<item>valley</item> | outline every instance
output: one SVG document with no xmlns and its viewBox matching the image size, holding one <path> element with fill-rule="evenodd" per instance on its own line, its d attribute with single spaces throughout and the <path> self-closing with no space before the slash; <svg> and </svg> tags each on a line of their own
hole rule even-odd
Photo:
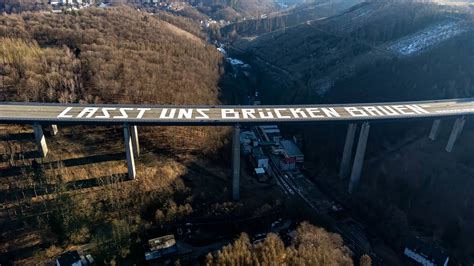
<svg viewBox="0 0 474 266">
<path fill-rule="evenodd" d="M 252 86 L 258 88 L 259 100 L 264 104 L 294 104 L 389 101 L 420 100 L 465 97 L 472 95 L 471 77 L 472 45 L 471 16 L 465 14 L 451 13 L 446 9 L 418 4 L 374 4 L 360 5 L 338 16 L 257 34 L 251 37 L 243 36 L 230 42 L 228 49 L 254 66 L 255 80 Z M 443 142 L 430 143 L 427 136 L 430 127 L 429 123 L 403 123 L 398 125 L 382 125 L 375 127 L 369 138 L 373 143 L 367 147 L 371 158 L 364 166 L 366 184 L 355 201 L 347 196 L 347 181 L 339 180 L 336 176 L 345 129 L 341 126 L 309 127 L 282 127 L 282 131 L 290 134 L 303 134 L 305 142 L 304 152 L 310 159 L 305 165 L 311 174 L 313 182 L 351 209 L 357 218 L 363 220 L 397 251 L 403 247 L 403 239 L 408 239 L 411 233 L 421 235 L 428 241 L 439 243 L 454 253 L 459 254 L 456 250 L 467 243 L 468 239 L 457 236 L 454 242 L 445 242 L 449 228 L 463 228 L 463 234 L 471 235 L 470 230 L 460 224 L 471 223 L 465 208 L 446 198 L 458 198 L 441 192 L 435 196 L 430 189 L 420 193 L 423 181 L 437 176 L 439 190 L 450 176 L 441 174 L 443 167 L 464 167 L 453 161 L 441 159 L 447 163 L 434 167 L 430 163 L 420 162 L 417 156 L 423 156 L 429 162 L 431 156 L 444 156 Z M 429 216 L 422 218 L 418 213 L 431 209 L 452 214 L 453 207 L 459 211 L 455 216 L 436 219 Z M 390 224 L 390 219 L 401 219 L 402 223 L 396 225 L 400 233 L 389 234 L 384 224 Z M 463 178 L 453 190 L 462 194 L 466 185 L 470 184 L 470 178 Z M 435 203 L 441 195 L 452 205 L 444 208 Z M 469 251 L 465 250 L 459 263 L 469 264 Z M 430 202 L 430 208 L 422 204 L 414 208 L 413 201 Z M 468 143 L 471 138 L 470 125 L 463 137 Z M 454 158 L 460 158 L 467 150 L 460 148 Z M 410 181 L 405 164 L 415 173 Z M 436 229 L 436 233 L 426 234 L 425 226 Z M 399 160 L 389 168 L 383 162 L 393 160 Z M 452 121 L 448 121 L 444 129 L 445 138 Z M 418 152 L 409 149 L 413 146 L 418 146 Z M 471 202 L 470 195 L 463 199 Z M 463 80 L 468 83 L 457 83 Z"/>
<path fill-rule="evenodd" d="M 469 243 L 473 235 L 472 161 L 470 153 L 474 137 L 469 119 L 452 153 L 446 153 L 445 146 L 455 118 L 443 119 L 438 139 L 428 140 L 432 120 L 372 124 L 359 187 L 354 193 L 348 193 L 349 179 L 338 177 L 348 124 L 325 124 L 277 125 L 281 138 L 297 145 L 305 159 L 291 170 L 283 169 L 281 144 L 265 137 L 264 130 L 257 126 L 242 127 L 239 141 L 245 151 L 243 136 L 255 135 L 257 145 L 268 160 L 267 176 L 256 175 L 253 154 L 241 154 L 240 201 L 232 198 L 232 131 L 230 127 L 139 126 L 141 153 L 136 159 L 137 180 L 127 180 L 127 163 L 125 159 L 122 126 L 60 126 L 58 135 L 46 129 L 49 154 L 41 159 L 36 152 L 32 127 L 25 125 L 0 125 L 0 191 L 2 237 L 0 243 L 0 263 L 7 265 L 48 264 L 67 250 L 80 250 L 92 254 L 97 264 L 144 264 L 151 240 L 173 235 L 179 254 L 157 262 L 167 265 L 178 261 L 184 264 L 226 265 L 240 259 L 244 264 L 269 263 L 300 265 L 309 261 L 323 265 L 412 265 L 404 250 L 414 237 L 449 255 L 451 265 L 472 265 L 474 251 Z M 83 104 L 231 105 L 256 105 L 257 111 L 248 110 L 241 114 L 249 119 L 294 115 L 298 117 L 334 117 L 342 114 L 327 108 L 262 110 L 257 105 L 333 104 L 430 100 L 473 97 L 474 18 L 469 6 L 403 2 L 318 0 L 303 4 L 292 1 L 263 1 L 197 2 L 163 4 L 134 2 L 125 7 L 118 3 L 59 13 L 27 12 L 0 15 L 0 100 Z M 63 111 L 59 118 L 142 118 L 150 113 L 145 108 L 74 108 Z M 210 118 L 205 110 L 168 107 L 160 119 Z M 372 117 L 385 116 L 390 110 L 381 105 L 347 111 Z M 398 104 L 397 115 L 421 112 L 416 106 Z M 239 113 L 230 108 L 222 115 L 231 118 Z"/>
</svg>

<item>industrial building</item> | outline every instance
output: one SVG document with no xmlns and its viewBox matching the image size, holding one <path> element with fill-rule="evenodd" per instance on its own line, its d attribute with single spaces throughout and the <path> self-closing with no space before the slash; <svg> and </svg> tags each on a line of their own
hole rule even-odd
<svg viewBox="0 0 474 266">
<path fill-rule="evenodd" d="M 279 165 L 280 169 L 284 171 L 288 171 L 295 170 L 296 168 L 296 160 L 293 158 L 283 158 L 282 160 L 281 158 Z"/>
<path fill-rule="evenodd" d="M 267 125 L 263 126 L 260 126 L 259 128 L 264 137 L 266 141 L 271 142 L 273 142 L 277 143 L 282 140 L 282 136 L 280 131 L 277 125 Z"/>
<path fill-rule="evenodd" d="M 280 146 L 283 153 L 282 153 L 285 159 L 293 160 L 298 163 L 303 163 L 304 161 L 304 155 L 299 148 L 293 141 L 289 140 L 284 140 L 280 141 Z"/>
</svg>

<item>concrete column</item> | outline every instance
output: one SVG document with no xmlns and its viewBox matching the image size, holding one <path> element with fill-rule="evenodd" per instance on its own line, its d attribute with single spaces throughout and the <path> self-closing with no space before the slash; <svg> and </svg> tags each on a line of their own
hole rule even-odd
<svg viewBox="0 0 474 266">
<path fill-rule="evenodd" d="M 454 123 L 452 131 L 447 144 L 446 149 L 447 152 L 451 152 L 453 148 L 456 141 L 462 132 L 465 122 L 465 120 L 464 115 L 463 117 L 456 119 L 455 123 Z"/>
<path fill-rule="evenodd" d="M 356 187 L 357 187 L 360 180 L 360 177 L 363 165 L 366 148 L 368 137 L 369 135 L 370 125 L 367 121 L 362 125 L 356 152 L 352 170 L 350 182 L 348 192 L 352 193 Z"/>
<path fill-rule="evenodd" d="M 342 179 L 346 178 L 349 172 L 349 170 L 351 163 L 352 153 L 355 136 L 355 135 L 357 128 L 357 124 L 351 123 L 348 127 L 345 142 L 342 158 L 340 168 L 339 177 Z"/>
<path fill-rule="evenodd" d="M 134 158 L 132 139 L 130 127 L 128 125 L 124 125 L 124 137 L 125 143 L 126 155 L 128 170 L 128 177 L 130 180 L 134 180 L 136 176 L 136 172 Z"/>
<path fill-rule="evenodd" d="M 39 153 L 42 158 L 46 157 L 48 150 L 45 136 L 41 125 L 37 124 L 34 124 L 33 126 L 35 138 Z"/>
<path fill-rule="evenodd" d="M 441 119 L 438 119 L 434 120 L 429 136 L 429 139 L 433 141 L 436 140 L 436 139 L 438 135 L 441 122 Z"/>
<path fill-rule="evenodd" d="M 56 136 L 58 133 L 58 129 L 57 125 L 50 125 L 50 131 L 52 136 Z"/>
<path fill-rule="evenodd" d="M 139 144 L 138 133 L 137 126 L 130 126 L 131 136 L 132 142 L 132 146 L 134 154 L 137 158 L 139 157 L 140 153 Z"/>
<path fill-rule="evenodd" d="M 33 126 L 34 131 L 35 139 L 38 149 L 40 156 L 44 158 L 47 155 L 48 151 L 46 140 L 42 127 L 42 126 L 36 123 Z"/>
<path fill-rule="evenodd" d="M 235 124 L 233 132 L 232 147 L 232 197 L 234 201 L 238 201 L 240 198 L 240 143 L 240 126 Z"/>
</svg>

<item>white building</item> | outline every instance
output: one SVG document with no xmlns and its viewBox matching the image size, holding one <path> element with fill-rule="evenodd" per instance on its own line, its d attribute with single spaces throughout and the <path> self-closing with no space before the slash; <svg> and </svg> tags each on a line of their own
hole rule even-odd
<svg viewBox="0 0 474 266">
<path fill-rule="evenodd" d="M 261 147 L 254 147 L 252 151 L 252 156 L 255 161 L 256 168 L 261 168 L 268 169 L 269 162 L 269 158 L 265 155 Z"/>
<path fill-rule="evenodd" d="M 83 0 L 50 0 L 51 5 L 64 4 L 82 4 L 83 2 Z M 54 2 L 55 4 L 52 3 Z"/>
<path fill-rule="evenodd" d="M 439 248 L 435 246 L 431 246 L 425 243 L 418 238 L 412 237 L 408 242 L 406 248 L 405 246 L 404 254 L 408 257 L 417 262 L 421 265 L 428 266 L 448 266 L 449 257 Z"/>
<path fill-rule="evenodd" d="M 87 266 L 92 265 L 94 264 L 94 260 L 90 254 L 83 256 L 85 255 L 80 255 L 78 251 L 76 250 L 72 250 L 64 253 L 59 256 L 56 260 L 55 265 L 58 266 Z"/>
</svg>

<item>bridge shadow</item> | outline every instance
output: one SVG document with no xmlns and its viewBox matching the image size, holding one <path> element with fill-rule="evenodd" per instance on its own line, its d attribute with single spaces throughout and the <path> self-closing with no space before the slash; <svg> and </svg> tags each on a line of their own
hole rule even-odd
<svg viewBox="0 0 474 266">
<path fill-rule="evenodd" d="M 123 152 L 118 152 L 120 153 L 116 153 L 97 155 L 89 156 L 85 157 L 69 159 L 53 162 L 52 164 L 60 162 L 66 167 L 70 167 L 75 166 L 88 164 L 105 162 L 110 161 L 125 160 L 125 153 Z"/>
<path fill-rule="evenodd" d="M 14 133 L 16 134 L 11 134 L 0 136 L 0 141 L 34 141 L 35 139 L 34 134 L 32 133 Z"/>
<path fill-rule="evenodd" d="M 7 162 L 11 160 L 17 160 L 28 159 L 32 159 L 41 157 L 41 155 L 39 151 L 27 151 L 29 152 L 14 153 L 10 155 L 6 155 L 0 156 L 0 162 Z M 5 170 L 1 170 L 2 172 Z M 0 175 L 1 177 L 1 172 Z"/>
<path fill-rule="evenodd" d="M 11 262 L 18 259 L 27 258 L 33 255 L 38 249 L 42 248 L 46 248 L 49 246 L 46 244 L 36 244 L 30 246 L 18 248 L 11 250 L 8 251 L 4 253 L 0 257 L 0 265 L 15 265 L 11 263 Z"/>
<path fill-rule="evenodd" d="M 28 198 L 41 196 L 55 193 L 60 192 L 66 192 L 89 188 L 111 184 L 119 182 L 123 182 L 128 181 L 128 175 L 125 173 L 121 174 L 115 174 L 111 176 L 105 176 L 80 180 L 71 181 L 60 184 L 42 184 L 37 187 L 31 187 L 24 189 L 11 189 L 0 193 L 0 201 L 13 201 L 17 199 L 19 194 L 22 197 L 26 197 Z"/>
<path fill-rule="evenodd" d="M 112 161 L 125 160 L 125 153 L 121 152 L 119 153 L 105 154 L 99 155 L 95 155 L 84 157 L 61 160 L 39 164 L 37 164 L 45 169 L 55 168 L 59 164 L 65 167 L 70 167 L 89 164 L 105 162 Z M 34 167 L 24 166 L 15 166 L 7 168 L 3 169 L 0 169 L 0 177 L 4 177 L 20 175 L 26 170 L 32 171 Z M 28 158 L 35 158 L 39 156 L 35 150 L 31 152 L 27 152 Z M 26 159 L 27 157 L 24 152 L 21 154 L 15 154 L 14 157 L 22 156 Z M 9 161 L 9 157 L 5 158 L 1 158 L 1 160 Z"/>
</svg>

